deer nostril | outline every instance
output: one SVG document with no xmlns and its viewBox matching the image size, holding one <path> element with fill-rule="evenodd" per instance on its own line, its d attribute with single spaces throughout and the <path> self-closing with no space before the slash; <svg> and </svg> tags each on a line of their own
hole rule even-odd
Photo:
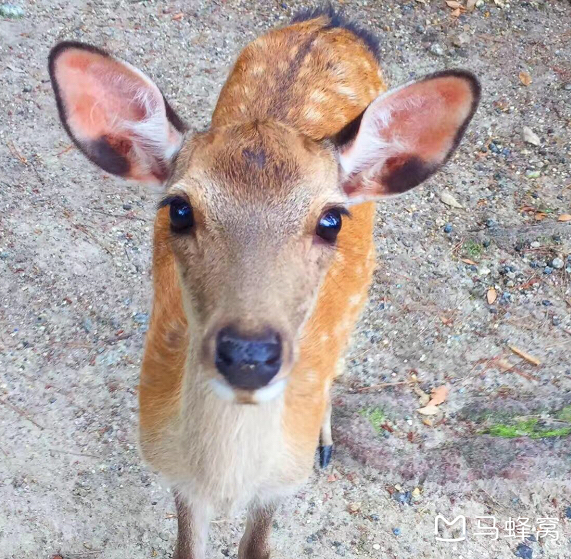
<svg viewBox="0 0 571 559">
<path fill-rule="evenodd" d="M 266 386 L 278 372 L 281 366 L 282 354 L 282 345 L 280 335 L 276 332 L 269 330 L 258 336 L 249 336 L 241 335 L 233 327 L 226 327 L 217 334 L 215 363 L 218 370 L 233 387 L 253 390 Z"/>
</svg>

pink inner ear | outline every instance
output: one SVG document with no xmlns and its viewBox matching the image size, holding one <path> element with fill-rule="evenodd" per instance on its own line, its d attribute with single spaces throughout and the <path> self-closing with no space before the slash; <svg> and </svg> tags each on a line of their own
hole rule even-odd
<svg viewBox="0 0 571 559">
<path fill-rule="evenodd" d="M 385 100 L 385 108 L 390 111 L 390 124 L 385 128 L 378 131 L 379 135 L 390 144 L 401 144 L 411 155 L 419 158 L 428 163 L 439 164 L 454 146 L 459 131 L 471 112 L 474 96 L 469 81 L 453 76 L 445 76 L 419 82 L 405 87 Z"/>
<path fill-rule="evenodd" d="M 70 49 L 60 55 L 56 68 L 56 78 L 60 86 L 60 92 L 66 111 L 69 127 L 79 140 L 95 140 L 112 134 L 122 122 L 136 122 L 144 120 L 148 116 L 145 106 L 137 100 L 137 90 L 144 92 L 155 86 L 148 83 L 135 71 L 111 58 L 87 51 Z"/>
</svg>

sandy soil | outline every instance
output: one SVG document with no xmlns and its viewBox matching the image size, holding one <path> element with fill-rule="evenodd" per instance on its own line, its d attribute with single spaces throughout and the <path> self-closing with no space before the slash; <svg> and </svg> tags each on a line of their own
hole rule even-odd
<svg viewBox="0 0 571 559">
<path fill-rule="evenodd" d="M 482 77 L 483 102 L 458 153 L 443 172 L 409 195 L 379 206 L 376 236 L 380 261 L 368 306 L 356 332 L 345 375 L 336 388 L 335 434 L 338 445 L 332 468 L 316 472 L 307 486 L 283 506 L 275 520 L 274 557 L 337 557 L 473 559 L 520 557 L 559 559 L 571 556 L 571 436 L 499 438 L 484 432 L 508 432 L 512 423 L 544 433 L 570 426 L 564 407 L 571 405 L 571 222 L 558 221 L 558 216 L 571 213 L 571 7 L 567 0 L 492 2 L 457 18 L 444 1 L 345 1 L 346 12 L 379 34 L 386 73 L 394 86 L 439 68 L 466 67 Z M 105 47 L 147 71 L 194 129 L 206 128 L 219 89 L 239 48 L 264 30 L 287 21 L 302 2 L 70 0 L 21 2 L 24 18 L 0 20 L 0 522 L 0 558 L 170 558 L 176 524 L 171 496 L 158 477 L 141 463 L 136 444 L 137 378 L 150 305 L 150 237 L 156 193 L 102 174 L 73 150 L 58 121 L 46 70 L 47 50 L 60 39 L 80 40 Z M 209 557 L 235 557 L 244 519 L 219 519 L 213 524 Z M 559 538 L 505 538 L 504 522 L 515 517 L 556 519 Z M 428 426 L 418 412 L 419 397 L 409 382 L 414 374 L 423 391 L 446 384 L 451 394 Z M 468 518 L 467 541 L 446 544 L 435 540 L 434 520 L 437 513 Z M 495 515 L 501 533 L 498 540 L 475 535 L 476 516 Z M 523 141 L 522 126 L 528 126 L 540 137 L 538 147 Z M 538 367 L 511 352 L 510 344 L 540 360 Z M 445 187 L 463 208 L 449 207 L 439 197 Z M 485 294 L 494 286 L 498 300 L 488 305 Z M 526 71 L 533 81 L 526 87 L 519 77 Z"/>
</svg>

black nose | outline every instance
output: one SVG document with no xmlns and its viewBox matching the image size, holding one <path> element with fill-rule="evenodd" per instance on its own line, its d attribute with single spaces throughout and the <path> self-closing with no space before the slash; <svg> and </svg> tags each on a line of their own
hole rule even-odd
<svg viewBox="0 0 571 559">
<path fill-rule="evenodd" d="M 230 326 L 220 330 L 217 337 L 215 363 L 218 370 L 232 386 L 242 389 L 254 390 L 266 386 L 278 372 L 281 366 L 282 346 L 279 334 L 269 330 L 258 336 L 243 336 Z"/>
</svg>

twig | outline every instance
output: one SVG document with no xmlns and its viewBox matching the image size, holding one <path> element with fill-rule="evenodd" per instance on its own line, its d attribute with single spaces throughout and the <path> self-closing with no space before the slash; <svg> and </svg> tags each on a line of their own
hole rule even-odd
<svg viewBox="0 0 571 559">
<path fill-rule="evenodd" d="M 382 383 L 365 387 L 356 388 L 352 392 L 360 393 L 390 387 L 396 386 L 405 385 L 410 383 L 410 381 L 400 381 L 396 382 L 390 382 Z"/>
<path fill-rule="evenodd" d="M 44 427 L 37 422 L 26 412 L 17 406 L 13 404 L 2 398 L 0 398 L 0 403 L 4 404 L 39 428 L 39 429 L 44 430 Z"/>
<path fill-rule="evenodd" d="M 509 349 L 514 353 L 527 361 L 535 366 L 539 366 L 541 363 L 541 361 L 522 350 L 514 346 L 510 345 L 508 345 Z"/>
<path fill-rule="evenodd" d="M 76 456 L 93 458 L 96 459 L 100 460 L 102 458 L 100 457 L 95 455 L 82 453 L 78 453 L 76 452 L 59 449 L 54 449 L 52 448 L 48 450 L 51 452 L 67 454 Z"/>
</svg>

